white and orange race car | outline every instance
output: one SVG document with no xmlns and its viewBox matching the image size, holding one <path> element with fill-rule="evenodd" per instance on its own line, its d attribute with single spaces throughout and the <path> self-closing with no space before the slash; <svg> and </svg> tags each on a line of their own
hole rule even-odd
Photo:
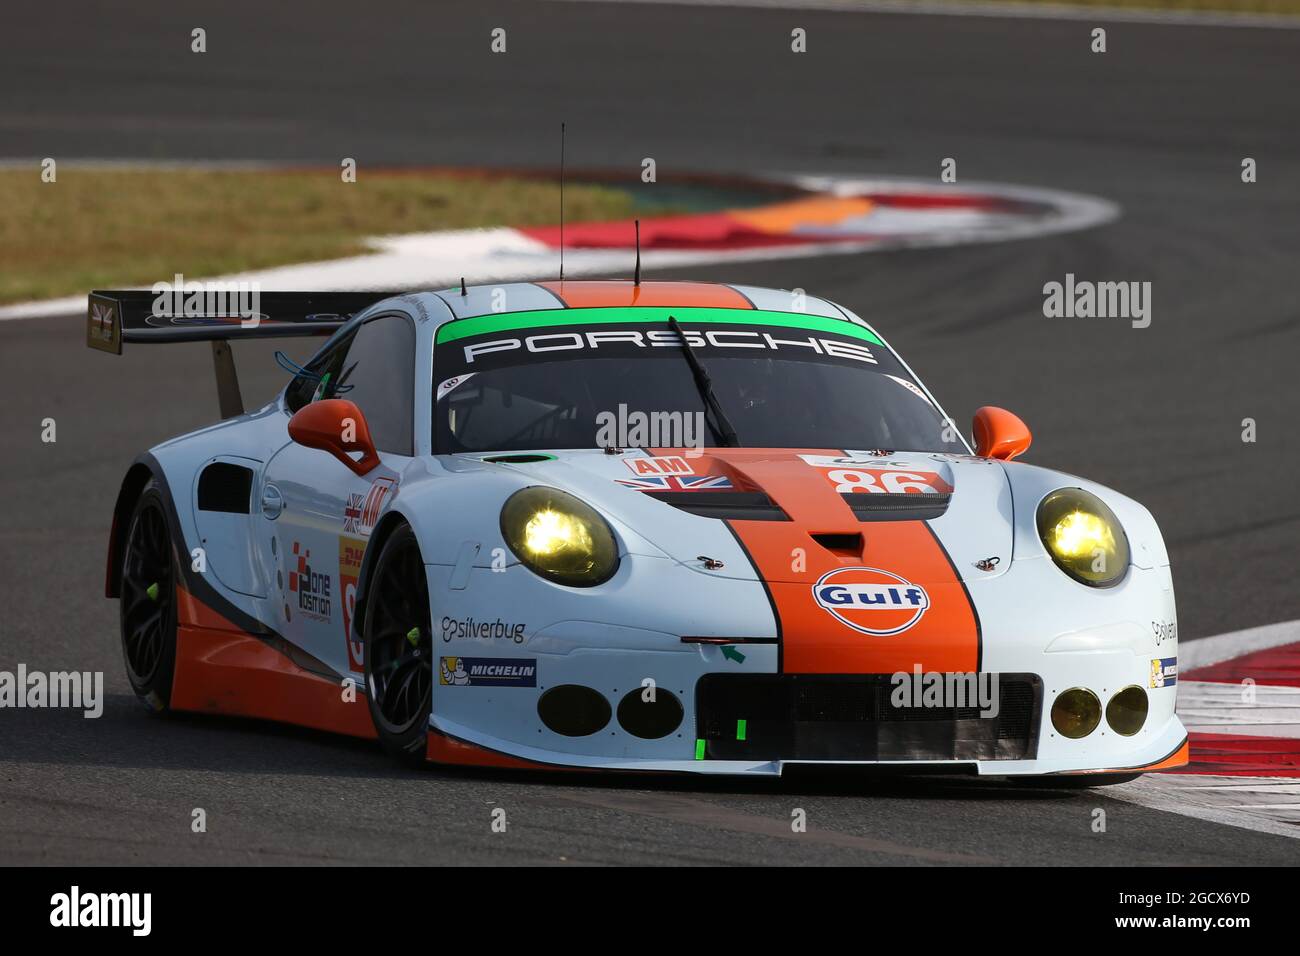
<svg viewBox="0 0 1300 956">
<path fill-rule="evenodd" d="M 975 414 L 973 450 L 926 388 L 872 326 L 845 308 L 801 293 L 702 283 L 569 281 L 475 287 L 414 294 L 266 294 L 256 315 L 186 309 L 169 317 L 148 292 L 92 293 L 88 344 L 119 353 L 124 343 L 212 340 L 224 421 L 156 446 L 129 468 L 117 499 L 108 563 L 108 596 L 120 598 L 123 652 L 132 687 L 154 708 L 264 717 L 378 740 L 401 759 L 510 767 L 774 774 L 793 764 L 887 765 L 1098 784 L 1187 762 L 1187 735 L 1176 714 L 1176 615 L 1168 557 L 1155 521 L 1139 503 L 1088 481 L 1014 461 L 1031 437 L 1015 415 L 990 407 Z M 244 414 L 226 339 L 327 333 L 329 340 L 270 403 Z"/>
</svg>

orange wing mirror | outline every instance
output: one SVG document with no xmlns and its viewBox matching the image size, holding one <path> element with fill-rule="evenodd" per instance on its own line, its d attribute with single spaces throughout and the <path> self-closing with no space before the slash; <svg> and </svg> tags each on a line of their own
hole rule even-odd
<svg viewBox="0 0 1300 956">
<path fill-rule="evenodd" d="M 1032 441 L 1032 436 L 1028 428 L 1020 418 L 1011 412 L 998 407 L 984 406 L 977 410 L 973 419 L 973 431 L 977 456 L 1010 461 L 1028 450 Z"/>
<path fill-rule="evenodd" d="M 360 409 L 351 401 L 339 399 L 328 399 L 310 403 L 294 414 L 288 423 L 288 432 L 294 442 L 303 446 L 328 452 L 359 476 L 363 476 L 381 463 L 369 432 L 367 423 Z M 353 452 L 361 452 L 360 459 L 352 457 Z"/>
</svg>

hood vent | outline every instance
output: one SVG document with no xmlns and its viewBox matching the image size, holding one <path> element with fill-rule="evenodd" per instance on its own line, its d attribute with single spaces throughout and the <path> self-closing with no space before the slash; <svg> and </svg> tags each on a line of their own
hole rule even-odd
<svg viewBox="0 0 1300 956">
<path fill-rule="evenodd" d="M 814 533 L 810 535 L 816 543 L 826 550 L 841 557 L 857 558 L 861 557 L 863 549 L 863 536 L 860 531 L 850 533 Z"/>
<path fill-rule="evenodd" d="M 875 493 L 849 492 L 841 495 L 859 521 L 901 521 L 928 520 L 943 516 L 948 506 L 950 495 L 939 493 Z"/>
<path fill-rule="evenodd" d="M 697 516 L 719 519 L 773 521 L 790 521 L 787 514 L 763 492 L 713 491 L 694 492 L 643 492 L 646 496 Z"/>
<path fill-rule="evenodd" d="M 555 460 L 555 455 L 536 453 L 519 453 L 515 454 L 506 454 L 483 458 L 482 461 L 489 463 L 514 464 L 524 464 Z"/>
</svg>

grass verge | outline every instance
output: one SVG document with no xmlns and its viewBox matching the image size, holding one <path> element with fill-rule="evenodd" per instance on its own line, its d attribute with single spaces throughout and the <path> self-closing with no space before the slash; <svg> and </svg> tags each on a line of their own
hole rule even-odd
<svg viewBox="0 0 1300 956">
<path fill-rule="evenodd" d="M 181 273 L 194 278 L 360 254 L 368 251 L 362 240 L 374 235 L 508 225 L 540 225 L 558 222 L 559 185 L 544 181 L 440 171 L 359 171 L 356 183 L 343 183 L 337 170 L 106 169 L 60 165 L 55 183 L 43 183 L 38 169 L 0 169 L 0 304 L 82 293 L 90 289 L 153 284 Z M 571 221 L 617 219 L 642 214 L 643 207 L 631 192 L 610 186 L 570 183 L 565 188 L 565 217 Z M 655 205 L 653 213 L 666 214 L 674 210 Z"/>
</svg>

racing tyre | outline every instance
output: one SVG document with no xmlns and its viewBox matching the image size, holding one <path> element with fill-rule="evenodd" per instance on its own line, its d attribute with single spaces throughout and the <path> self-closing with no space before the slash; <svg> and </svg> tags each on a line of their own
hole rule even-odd
<svg viewBox="0 0 1300 956">
<path fill-rule="evenodd" d="M 387 538 L 377 560 L 365 600 L 362 633 L 364 648 L 364 674 L 371 717 L 383 748 L 405 765 L 420 766 L 425 760 L 433 678 L 433 645 L 427 580 L 423 561 L 414 532 L 404 524 Z"/>
<path fill-rule="evenodd" d="M 1123 773 L 1068 774 L 1018 778 L 1009 778 L 1013 783 L 1045 789 L 1083 789 L 1120 784 L 1136 779 L 1143 774 L 1139 772 Z"/>
<path fill-rule="evenodd" d="M 154 482 L 150 480 L 140 495 L 129 522 L 123 549 L 119 606 L 122 649 L 128 679 L 134 691 L 151 711 L 162 712 L 168 710 L 175 666 L 177 631 L 176 585 L 178 576 L 166 501 Z"/>
</svg>

